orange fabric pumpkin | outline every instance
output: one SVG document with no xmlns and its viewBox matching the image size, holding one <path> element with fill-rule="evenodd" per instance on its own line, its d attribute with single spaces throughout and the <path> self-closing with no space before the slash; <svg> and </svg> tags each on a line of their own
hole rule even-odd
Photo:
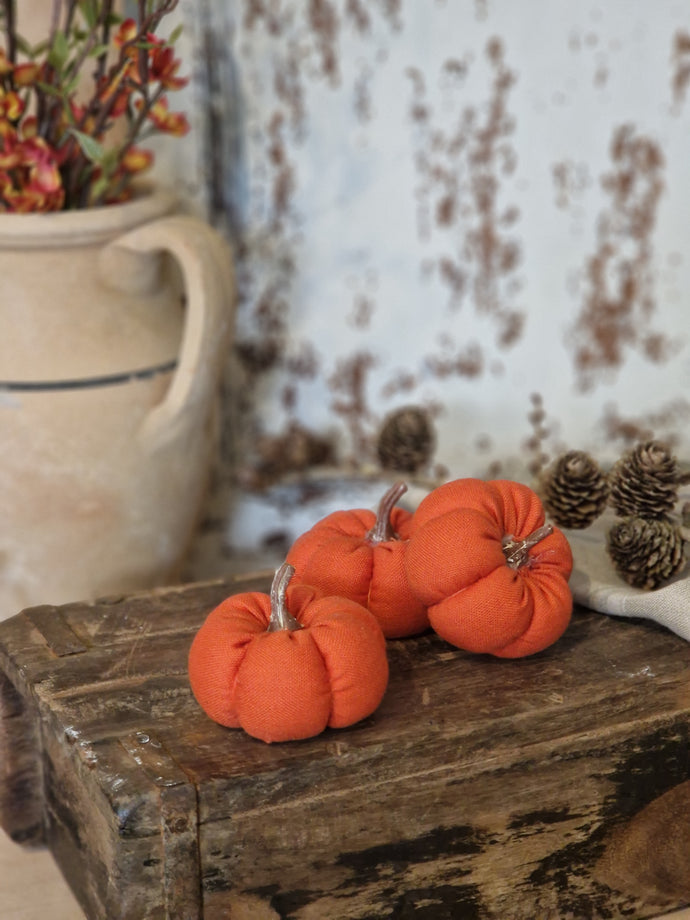
<svg viewBox="0 0 690 920">
<path fill-rule="evenodd" d="M 285 559 L 296 569 L 296 578 L 319 589 L 322 593 L 347 597 L 366 607 L 376 617 L 386 638 L 404 637 L 423 632 L 429 625 L 425 605 L 414 596 L 410 589 L 405 572 L 404 555 L 412 527 L 412 513 L 394 505 L 408 487 L 399 481 L 387 491 L 381 500 L 377 513 L 360 509 L 334 512 L 328 515 L 295 541 Z"/>
<path fill-rule="evenodd" d="M 572 612 L 572 596 L 567 583 L 572 569 L 572 553 L 564 534 L 545 522 L 544 510 L 538 496 L 526 485 L 506 480 L 485 481 L 469 478 L 446 483 L 425 497 L 414 514 L 414 530 L 406 554 L 406 570 L 410 586 L 419 600 L 428 605 L 431 627 L 443 638 L 466 651 L 490 653 L 500 657 L 520 657 L 540 651 L 557 640 L 566 629 Z"/>
<path fill-rule="evenodd" d="M 365 608 L 346 598 L 320 596 L 314 589 L 303 585 L 287 585 L 295 570 L 285 563 L 276 573 L 270 596 L 257 591 L 231 596 L 211 612 L 193 640 L 189 655 L 189 681 L 195 697 L 208 716 L 225 727 L 242 727 L 248 734 L 267 742 L 295 740 L 316 736 L 327 727 L 340 728 L 353 724 L 371 714 L 382 700 L 389 677 L 384 635 L 374 618 Z"/>
</svg>

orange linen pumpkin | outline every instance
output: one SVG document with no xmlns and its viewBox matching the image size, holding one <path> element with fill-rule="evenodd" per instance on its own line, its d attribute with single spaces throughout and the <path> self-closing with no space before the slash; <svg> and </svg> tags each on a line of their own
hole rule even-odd
<svg viewBox="0 0 690 920">
<path fill-rule="evenodd" d="M 286 563 L 277 570 L 270 596 L 257 591 L 231 596 L 211 612 L 193 640 L 189 655 L 189 679 L 194 696 L 208 716 L 225 727 L 242 727 L 248 734 L 267 742 L 295 740 L 316 736 L 327 727 L 340 728 L 353 724 L 371 714 L 381 702 L 388 682 L 388 666 L 384 637 L 373 615 L 360 605 L 346 598 L 320 596 L 314 589 L 304 585 L 287 586 L 295 570 Z"/>
<path fill-rule="evenodd" d="M 566 629 L 572 612 L 572 596 L 567 583 L 572 569 L 572 553 L 565 537 L 557 528 L 545 524 L 544 510 L 538 496 L 527 486 L 507 480 L 484 481 L 470 478 L 445 483 L 424 498 L 414 514 L 414 532 L 406 552 L 406 572 L 414 596 L 427 605 L 431 627 L 443 638 L 466 651 L 490 653 L 500 657 L 520 657 L 540 651 L 557 640 Z"/>
<path fill-rule="evenodd" d="M 397 482 L 383 495 L 376 514 L 369 510 L 337 511 L 329 514 L 296 540 L 285 558 L 296 569 L 296 579 L 319 589 L 322 593 L 347 597 L 366 607 L 376 617 L 386 638 L 404 637 L 423 632 L 429 625 L 425 606 L 411 592 L 405 573 L 404 556 L 412 525 L 412 513 L 394 505 L 407 488 L 403 482 Z"/>
</svg>

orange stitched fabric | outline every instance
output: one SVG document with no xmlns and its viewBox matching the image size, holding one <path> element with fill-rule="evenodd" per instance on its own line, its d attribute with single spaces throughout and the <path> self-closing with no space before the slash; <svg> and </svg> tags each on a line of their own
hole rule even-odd
<svg viewBox="0 0 690 920">
<path fill-rule="evenodd" d="M 567 582 L 572 569 L 572 553 L 565 537 L 556 527 L 526 551 L 524 562 L 516 568 L 509 567 L 503 545 L 504 539 L 525 540 L 545 524 L 544 510 L 538 497 L 528 486 L 506 480 L 463 479 L 442 485 L 423 500 L 414 515 L 413 532 L 406 554 L 406 574 L 414 594 L 428 606 L 429 621 L 436 632 L 449 642 L 468 651 L 490 653 L 500 657 L 520 657 L 538 652 L 557 640 L 568 626 L 572 610 L 572 596 Z"/>
<path fill-rule="evenodd" d="M 414 513 L 413 530 L 417 530 L 430 520 L 450 510 L 468 509 L 476 511 L 497 519 L 503 514 L 503 505 L 500 493 L 496 489 L 487 487 L 487 481 L 468 477 L 447 482 L 437 487 L 423 499 Z"/>
<path fill-rule="evenodd" d="M 365 608 L 346 598 L 323 597 L 307 586 L 293 585 L 286 590 L 287 609 L 303 625 L 303 629 L 266 632 L 272 610 L 269 596 L 255 591 L 230 597 L 211 612 L 193 640 L 189 655 L 189 676 L 193 694 L 208 716 L 223 725 L 242 728 L 249 734 L 267 742 L 298 740 L 318 734 L 327 727 L 338 728 L 350 725 L 371 714 L 382 700 L 389 676 L 384 636 L 374 617 Z"/>
<path fill-rule="evenodd" d="M 374 543 L 368 537 L 381 517 L 372 511 L 360 509 L 332 512 L 295 541 L 285 559 L 296 569 L 296 580 L 315 587 L 324 594 L 347 597 L 363 605 L 375 616 L 387 638 L 396 638 L 414 635 L 427 629 L 429 625 L 425 604 L 411 591 L 405 572 L 404 556 L 412 528 L 412 513 L 396 506 L 387 512 L 391 535 Z"/>
</svg>

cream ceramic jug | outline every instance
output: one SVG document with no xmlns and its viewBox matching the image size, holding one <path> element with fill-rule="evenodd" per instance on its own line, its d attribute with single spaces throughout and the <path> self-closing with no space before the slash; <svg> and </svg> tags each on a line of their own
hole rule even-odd
<svg viewBox="0 0 690 920">
<path fill-rule="evenodd" d="M 34 604 L 52 604 L 147 588 L 173 579 L 198 522 L 214 452 L 219 383 L 230 341 L 235 295 L 231 252 L 220 236 L 200 220 L 175 214 L 174 196 L 158 191 L 122 205 L 56 214 L 0 215 L 0 620 Z"/>
</svg>

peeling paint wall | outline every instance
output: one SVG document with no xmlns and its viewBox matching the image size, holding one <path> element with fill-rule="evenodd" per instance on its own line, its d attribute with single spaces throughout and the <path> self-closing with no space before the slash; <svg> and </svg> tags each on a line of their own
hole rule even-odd
<svg viewBox="0 0 690 920">
<path fill-rule="evenodd" d="M 551 455 L 563 447 L 585 447 L 606 460 L 639 434 L 651 432 L 682 444 L 690 413 L 687 302 L 690 262 L 686 231 L 690 141 L 690 14 L 678 0 L 572 4 L 564 0 L 432 0 L 240 0 L 187 5 L 207 72 L 196 76 L 216 84 L 206 117 L 205 203 L 236 242 L 241 295 L 236 363 L 242 386 L 240 466 L 253 464 L 258 436 L 284 436 L 296 423 L 317 434 L 333 434 L 341 462 L 371 463 L 380 421 L 394 407 L 412 402 L 429 408 L 438 430 L 436 462 L 454 475 L 518 474 L 535 461 L 535 450 Z"/>
<path fill-rule="evenodd" d="M 690 11 L 678 0 L 572 3 L 565 0 L 376 0 L 240 0 L 185 8 L 199 60 L 196 85 L 213 89 L 201 117 L 200 172 L 208 213 L 235 242 L 240 286 L 237 344 L 232 360 L 234 387 L 226 426 L 235 455 L 229 461 L 245 489 L 259 484 L 271 452 L 286 458 L 297 432 L 308 458 L 309 437 L 347 468 L 376 463 L 376 442 L 382 421 L 396 406 L 425 406 L 437 429 L 437 446 L 427 474 L 525 477 L 565 448 L 583 448 L 607 463 L 641 436 L 663 437 L 688 457 L 690 244 L 687 231 L 690 161 Z"/>
</svg>

